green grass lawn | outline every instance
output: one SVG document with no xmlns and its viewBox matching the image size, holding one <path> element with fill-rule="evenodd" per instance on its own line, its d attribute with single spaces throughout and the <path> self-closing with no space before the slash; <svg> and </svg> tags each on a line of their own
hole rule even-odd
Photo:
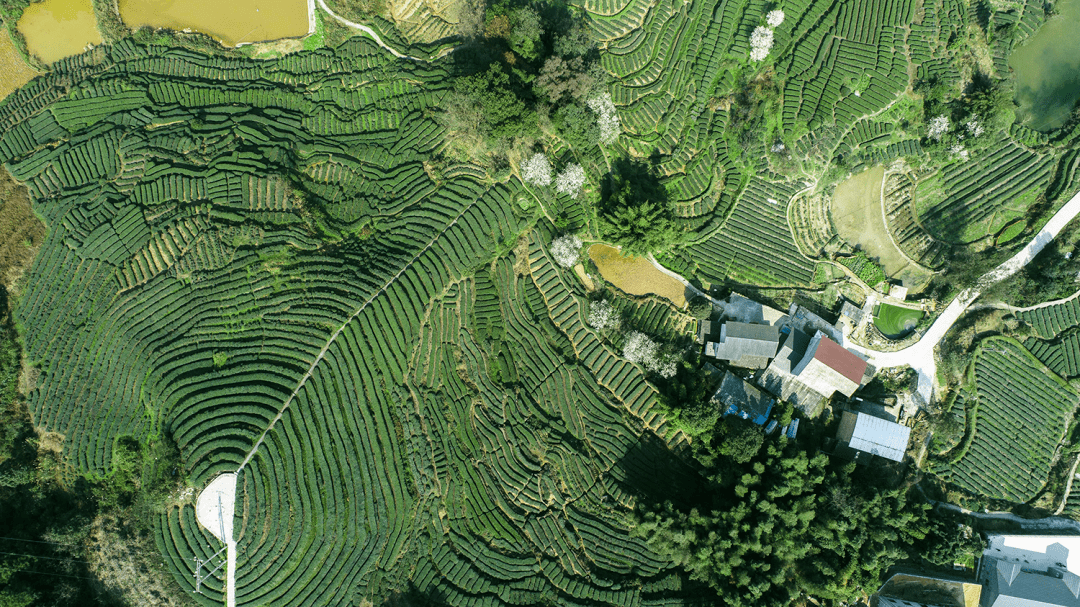
<svg viewBox="0 0 1080 607">
<path fill-rule="evenodd" d="M 890 338 L 899 337 L 905 334 L 915 327 L 924 314 L 922 311 L 882 303 L 875 312 L 874 323 L 883 334 Z"/>
</svg>

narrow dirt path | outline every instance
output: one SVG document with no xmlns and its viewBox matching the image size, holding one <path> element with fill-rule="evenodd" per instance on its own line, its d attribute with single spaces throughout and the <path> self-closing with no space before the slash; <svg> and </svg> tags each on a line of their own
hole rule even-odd
<svg viewBox="0 0 1080 607">
<path fill-rule="evenodd" d="M 337 21 L 343 25 L 366 34 L 370 37 L 380 46 L 398 58 L 402 58 L 420 62 L 430 62 L 445 56 L 453 51 L 458 47 L 450 47 L 442 50 L 436 55 L 428 59 L 419 58 L 414 56 L 404 54 L 385 43 L 376 31 L 365 25 L 353 22 L 344 18 L 337 14 L 326 4 L 325 0 L 309 0 L 309 3 L 313 1 L 317 2 L 320 8 Z"/>
</svg>

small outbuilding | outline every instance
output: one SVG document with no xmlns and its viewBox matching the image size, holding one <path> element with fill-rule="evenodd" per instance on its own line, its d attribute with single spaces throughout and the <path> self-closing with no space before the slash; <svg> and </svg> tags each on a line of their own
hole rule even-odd
<svg viewBox="0 0 1080 607">
<path fill-rule="evenodd" d="M 737 415 L 759 425 L 764 425 L 768 419 L 775 402 L 769 395 L 743 380 L 731 372 L 727 372 L 719 389 L 712 398 L 712 402 L 720 407 L 724 415 Z"/>
<path fill-rule="evenodd" d="M 844 411 L 836 438 L 844 446 L 856 451 L 877 455 L 896 462 L 902 461 L 910 438 L 910 428 L 901 424 L 871 416 L 867 414 Z"/>
</svg>

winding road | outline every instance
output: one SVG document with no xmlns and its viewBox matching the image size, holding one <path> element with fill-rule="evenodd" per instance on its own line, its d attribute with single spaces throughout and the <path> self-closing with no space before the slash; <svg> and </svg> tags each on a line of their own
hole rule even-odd
<svg viewBox="0 0 1080 607">
<path fill-rule="evenodd" d="M 982 276 L 975 287 L 967 289 L 958 294 L 917 342 L 901 350 L 890 352 L 877 351 L 849 342 L 842 344 L 847 348 L 864 355 L 872 365 L 878 369 L 908 365 L 918 373 L 918 393 L 927 403 L 932 399 L 936 369 L 934 349 L 951 328 L 986 288 L 1017 273 L 1033 259 L 1060 233 L 1062 229 L 1080 213 L 1080 193 L 1079 192 L 1058 210 L 1026 246 L 1009 259 Z M 694 293 L 709 296 L 692 285 L 682 276 L 664 267 L 650 255 L 649 259 L 661 272 L 678 280 Z M 720 303 L 713 300 L 716 306 Z"/>
<path fill-rule="evenodd" d="M 396 57 L 408 59 L 419 62 L 429 62 L 442 57 L 454 51 L 456 47 L 451 47 L 445 48 L 432 58 L 426 59 L 416 57 L 404 54 L 385 43 L 376 31 L 365 25 L 353 22 L 337 14 L 326 4 L 325 0 L 309 0 L 309 7 L 313 6 L 316 1 L 319 7 L 331 17 L 343 25 L 368 35 L 381 47 L 389 52 Z"/>
<path fill-rule="evenodd" d="M 879 352 L 849 343 L 843 345 L 869 357 L 869 362 L 879 369 L 909 365 L 919 373 L 919 393 L 927 403 L 932 396 L 936 367 L 933 350 L 955 323 L 986 288 L 1015 274 L 1030 262 L 1060 233 L 1062 229 L 1080 213 L 1080 192 L 1056 212 L 1027 245 L 1012 257 L 982 276 L 976 286 L 965 290 L 958 294 L 915 345 L 893 352 Z"/>
</svg>

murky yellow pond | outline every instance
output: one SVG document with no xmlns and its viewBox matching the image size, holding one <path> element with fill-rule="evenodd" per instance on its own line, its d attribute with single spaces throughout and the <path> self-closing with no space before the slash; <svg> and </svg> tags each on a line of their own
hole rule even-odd
<svg viewBox="0 0 1080 607">
<path fill-rule="evenodd" d="M 309 29 L 307 2 L 303 0 L 119 0 L 120 15 L 125 24 L 134 29 L 144 26 L 180 30 L 189 29 L 211 35 L 231 47 L 240 43 L 273 40 L 307 35 Z"/>
<path fill-rule="evenodd" d="M 47 0 L 43 2 L 30 4 L 25 10 L 17 25 L 18 30 L 24 35 L 29 52 L 47 63 L 52 63 L 60 59 L 80 53 L 90 44 L 99 45 L 103 40 L 98 30 L 92 0 Z"/>
<path fill-rule="evenodd" d="M 0 29 L 0 101 L 34 77 L 38 72 L 26 64 L 5 30 Z"/>
</svg>

